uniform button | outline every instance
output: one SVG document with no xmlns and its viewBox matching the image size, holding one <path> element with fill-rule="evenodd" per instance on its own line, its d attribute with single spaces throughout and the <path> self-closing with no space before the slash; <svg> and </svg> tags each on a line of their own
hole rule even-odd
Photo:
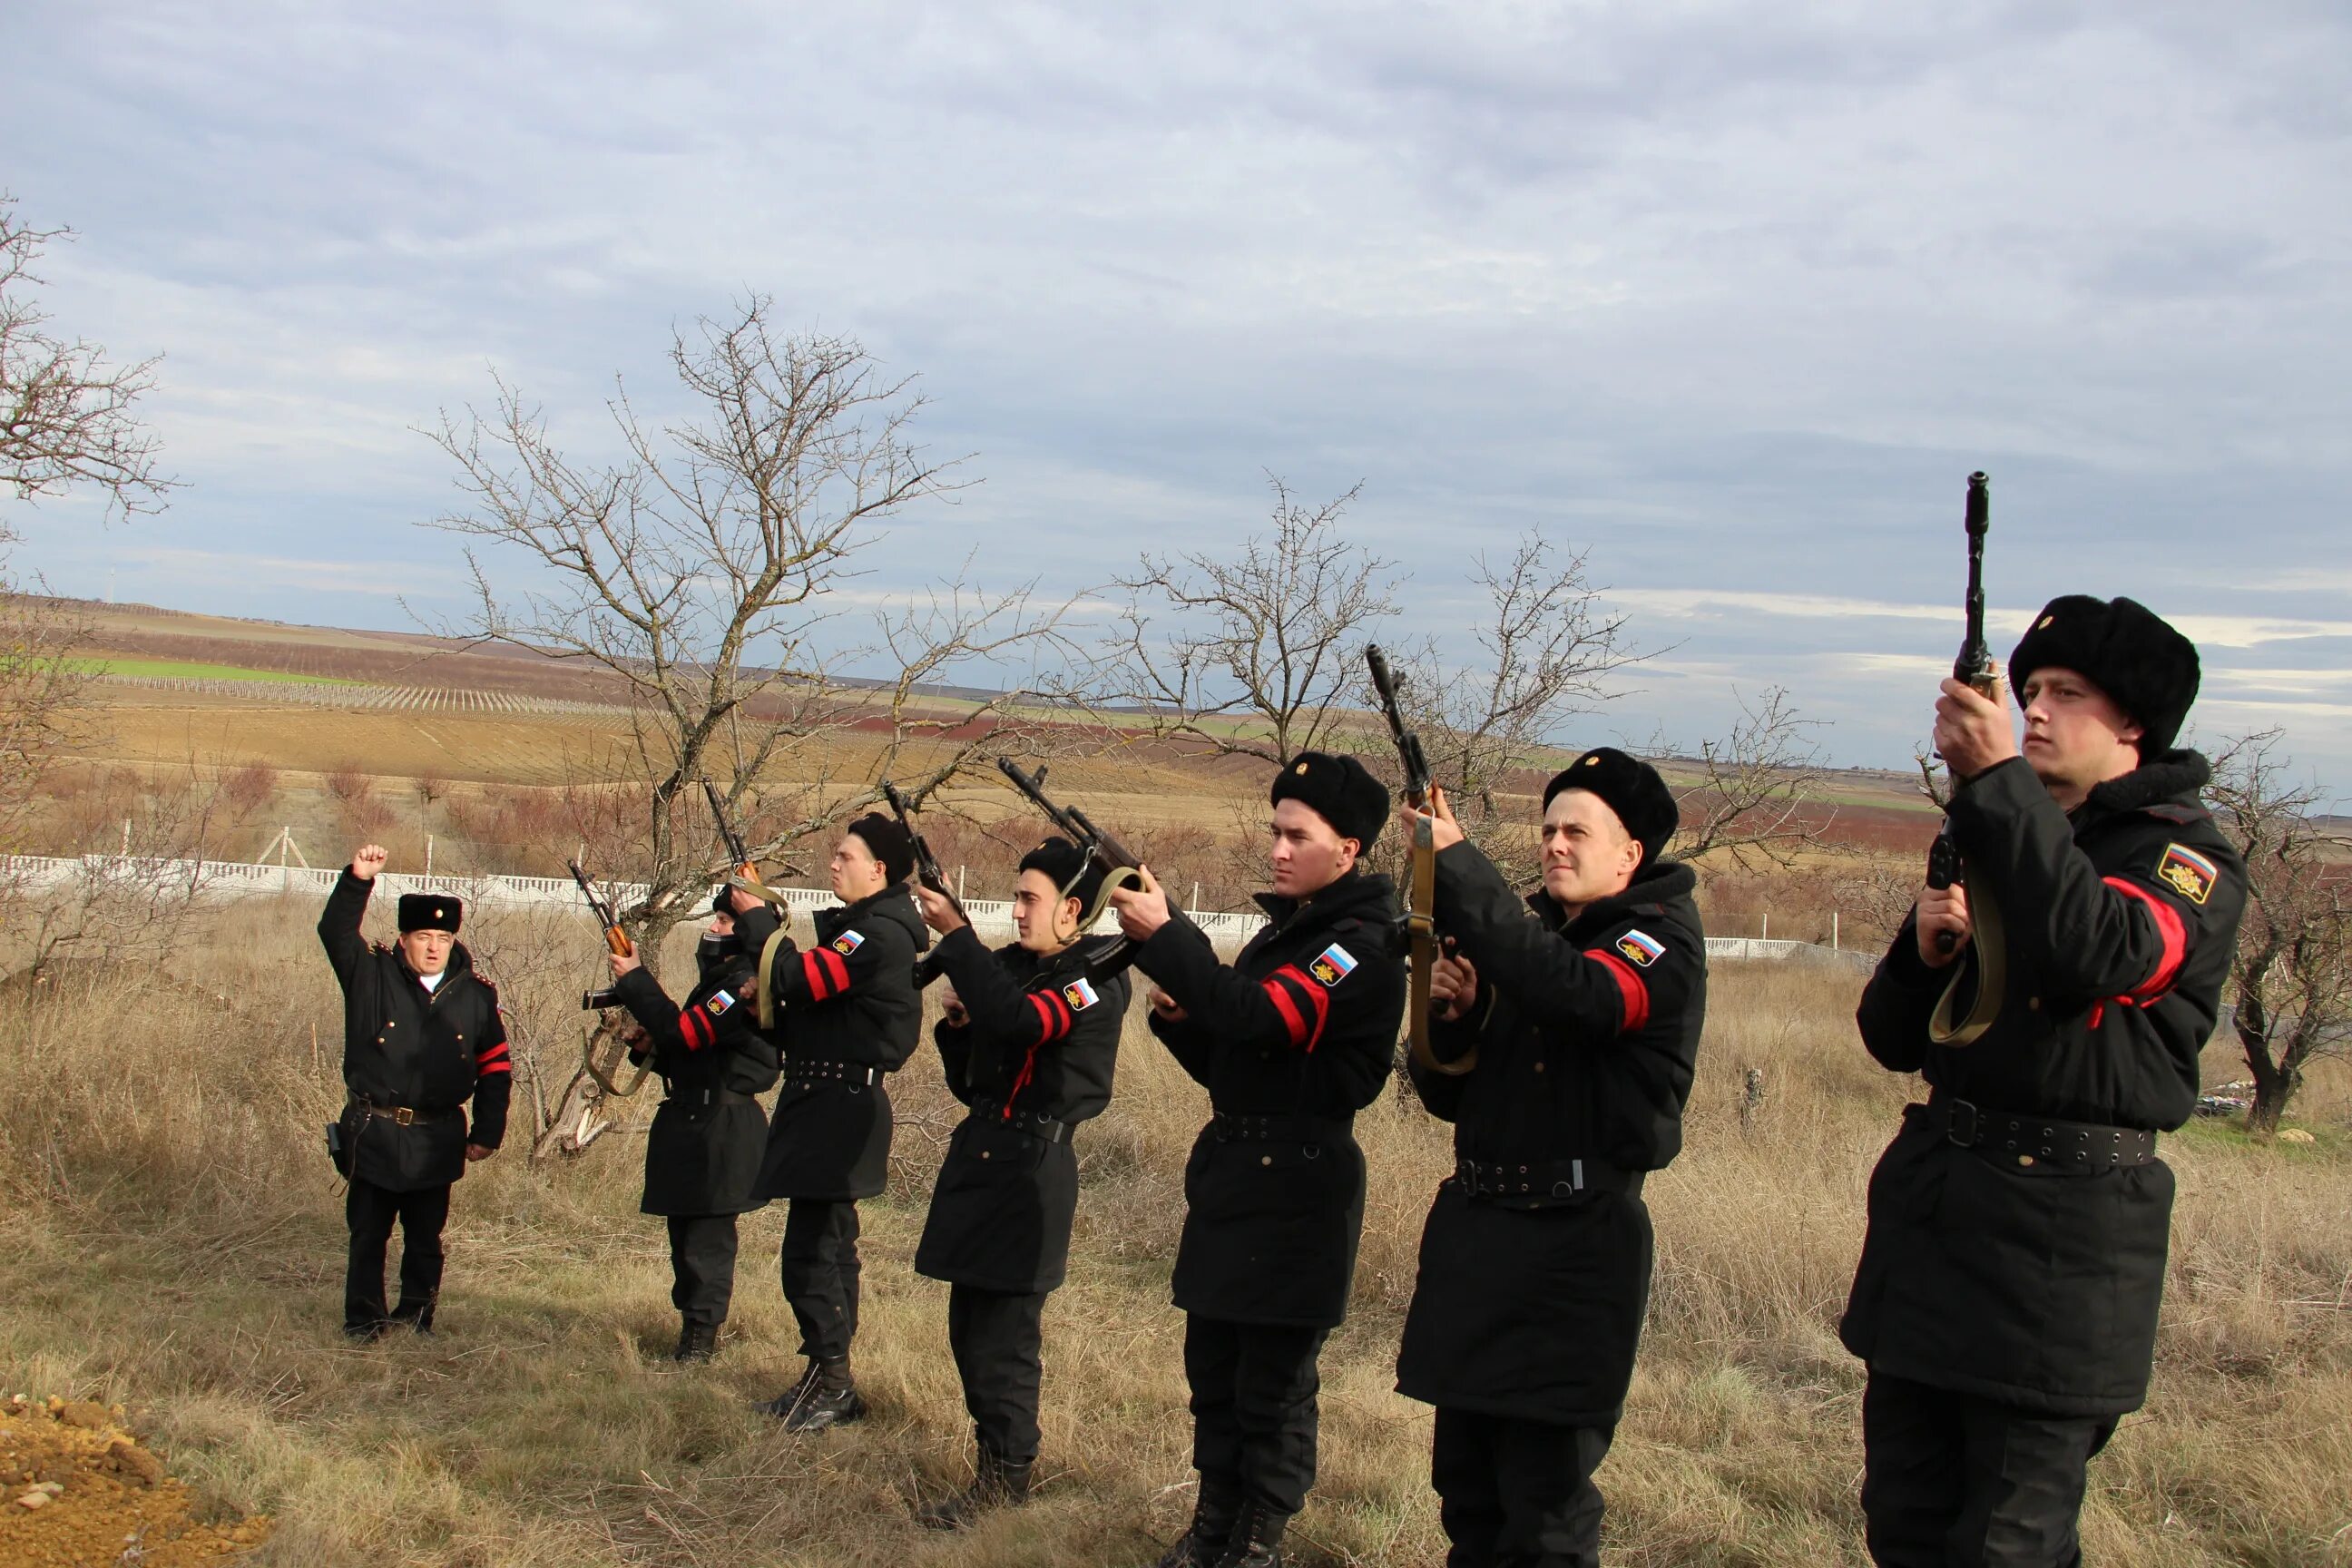
<svg viewBox="0 0 2352 1568">
<path fill-rule="evenodd" d="M 1264 1166 L 1270 1166 L 1272 1163 L 1271 1155 L 1265 1155 L 1261 1157 L 1261 1164 Z"/>
<path fill-rule="evenodd" d="M 1542 1073 L 1545 1069 L 1545 1063 L 1538 1061 L 1533 1064 L 1533 1070 L 1538 1073 Z"/>
<path fill-rule="evenodd" d="M 2034 1156 L 2028 1154 L 2020 1154 L 2018 1158 L 2018 1164 L 2021 1167 L 2030 1167 L 2035 1163 Z"/>
<path fill-rule="evenodd" d="M 2042 1005 L 2039 996 L 2030 997 L 2028 1003 L 2029 1010 L 2039 1011 Z"/>
<path fill-rule="evenodd" d="M 983 1150 L 980 1152 L 980 1158 L 984 1161 L 991 1158 L 991 1152 L 987 1150 Z"/>
<path fill-rule="evenodd" d="M 382 1044 L 385 1043 L 383 1037 L 380 1036 L 377 1042 L 378 1044 Z"/>
</svg>

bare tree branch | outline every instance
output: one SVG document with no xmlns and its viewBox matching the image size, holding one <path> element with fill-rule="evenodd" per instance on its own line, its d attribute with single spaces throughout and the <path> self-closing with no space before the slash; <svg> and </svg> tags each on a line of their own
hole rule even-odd
<svg viewBox="0 0 2352 1568">
<path fill-rule="evenodd" d="M 1788 866 L 1804 847 L 1821 842 L 1834 816 L 1834 809 L 1822 810 L 1818 805 L 1819 746 L 1812 737 L 1818 724 L 1801 718 L 1786 688 L 1771 687 L 1752 700 L 1736 693 L 1742 712 L 1728 735 L 1701 742 L 1701 778 L 1677 794 L 1685 819 L 1680 839 L 1682 858 L 1694 860 L 1719 852 L 1745 869 L 1757 863 Z"/>
</svg>

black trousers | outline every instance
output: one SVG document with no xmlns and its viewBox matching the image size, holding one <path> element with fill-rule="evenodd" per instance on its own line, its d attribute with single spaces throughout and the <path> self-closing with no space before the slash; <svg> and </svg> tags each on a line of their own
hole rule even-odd
<svg viewBox="0 0 2352 1568">
<path fill-rule="evenodd" d="M 1194 1459 L 1202 1497 L 1255 1504 L 1286 1518 L 1300 1510 L 1316 1470 L 1319 1352 L 1328 1329 L 1240 1323 L 1193 1315 L 1187 1317 L 1184 1354 L 1194 1425 Z"/>
<path fill-rule="evenodd" d="M 1041 1377 L 1041 1322 L 1045 1293 L 1001 1293 L 955 1283 L 950 1289 L 949 1337 L 978 1446 L 1016 1466 L 1034 1461 L 1040 1443 L 1038 1419 Z"/>
<path fill-rule="evenodd" d="M 714 1327 L 725 1322 L 730 1303 L 738 1249 L 738 1215 L 732 1214 L 667 1216 L 674 1278 L 672 1300 L 685 1323 Z"/>
<path fill-rule="evenodd" d="M 343 1326 L 356 1331 L 397 1321 L 429 1329 L 443 1274 L 445 1255 L 441 1239 L 449 1209 L 451 1187 L 447 1184 L 396 1193 L 357 1177 L 350 1182 L 345 1210 L 350 1234 Z M 385 1267 L 389 1240 L 396 1219 L 404 1234 L 398 1304 L 387 1312 L 385 1299 Z"/>
<path fill-rule="evenodd" d="M 855 1200 L 790 1200 L 779 1259 L 782 1291 L 801 1330 L 803 1354 L 818 1361 L 837 1361 L 848 1357 L 857 1321 L 860 1265 L 857 1250 L 859 1222 Z"/>
<path fill-rule="evenodd" d="M 1436 1412 L 1431 1475 L 1441 1501 L 1441 1521 L 1451 1544 L 1446 1568 L 1598 1568 L 1603 1502 L 1591 1477 L 1612 1446 L 1614 1426 L 1574 1426 L 1440 1408 Z"/>
<path fill-rule="evenodd" d="M 1868 1379 L 1863 1405 L 1865 1467 L 1862 1495 L 1869 1551 L 1880 1568 L 2073 1568 L 2082 1562 L 2076 1530 L 2089 1462 L 2114 1433 L 2116 1418 L 2053 1416 L 1874 1373 Z"/>
</svg>

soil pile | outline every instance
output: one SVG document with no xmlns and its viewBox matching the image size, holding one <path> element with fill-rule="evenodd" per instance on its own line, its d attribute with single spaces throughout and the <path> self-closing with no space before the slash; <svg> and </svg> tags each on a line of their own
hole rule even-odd
<svg viewBox="0 0 2352 1568">
<path fill-rule="evenodd" d="M 0 1402 L 0 1568 L 90 1568 L 119 1564 L 132 1568 L 174 1568 L 222 1559 L 249 1549 L 267 1536 L 270 1521 L 262 1516 L 231 1522 L 204 1521 L 186 1486 L 168 1476 L 162 1461 L 121 1426 L 121 1409 L 53 1398 L 42 1405 L 15 1394 Z"/>
</svg>

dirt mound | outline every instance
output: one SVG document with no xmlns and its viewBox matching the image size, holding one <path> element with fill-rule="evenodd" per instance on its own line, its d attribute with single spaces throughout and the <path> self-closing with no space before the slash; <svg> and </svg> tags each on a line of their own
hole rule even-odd
<svg viewBox="0 0 2352 1568">
<path fill-rule="evenodd" d="M 249 1550 L 268 1534 L 270 1521 L 264 1516 L 230 1522 L 205 1522 L 197 1517 L 194 1500 L 184 1484 L 170 1478 L 162 1461 L 121 1427 L 121 1409 L 52 1398 L 44 1405 L 16 1394 L 0 1401 L 0 1568 L 82 1568 L 119 1564 L 147 1568 L 177 1568 L 223 1558 Z"/>
</svg>

